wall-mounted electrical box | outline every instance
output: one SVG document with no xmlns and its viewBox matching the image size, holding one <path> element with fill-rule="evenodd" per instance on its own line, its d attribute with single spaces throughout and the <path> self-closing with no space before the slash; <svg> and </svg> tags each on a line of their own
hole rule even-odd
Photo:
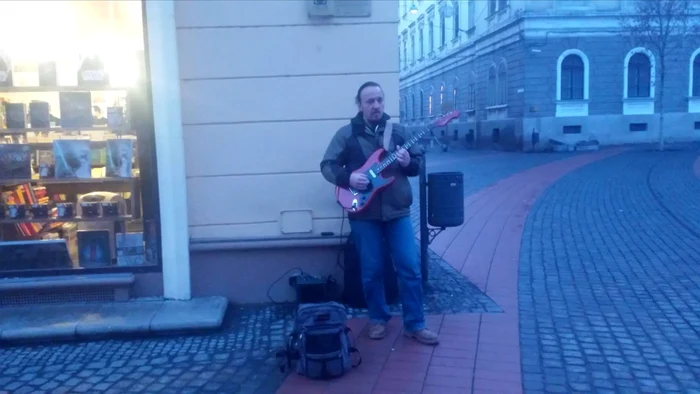
<svg viewBox="0 0 700 394">
<path fill-rule="evenodd" d="M 308 8 L 308 14 L 310 18 L 321 18 L 344 17 L 367 17 L 371 16 L 371 0 L 307 0 Z"/>
</svg>

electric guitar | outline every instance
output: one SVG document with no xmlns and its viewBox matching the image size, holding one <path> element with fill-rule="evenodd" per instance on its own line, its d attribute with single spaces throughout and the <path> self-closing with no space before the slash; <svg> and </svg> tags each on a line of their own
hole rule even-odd
<svg viewBox="0 0 700 394">
<path fill-rule="evenodd" d="M 353 173 L 363 173 L 367 176 L 369 183 L 366 189 L 362 191 L 349 187 L 336 187 L 336 199 L 343 209 L 349 212 L 356 213 L 360 212 L 367 207 L 376 195 L 383 189 L 390 185 L 394 181 L 394 177 L 383 178 L 380 173 L 390 166 L 393 162 L 397 160 L 397 152 L 394 152 L 384 157 L 388 152 L 381 148 L 373 153 L 362 166 Z M 410 140 L 406 141 L 402 148 L 407 150 L 427 133 L 436 127 L 441 127 L 446 125 L 460 116 L 460 112 L 457 109 L 444 115 L 435 120 L 425 128 L 413 136 Z"/>
</svg>

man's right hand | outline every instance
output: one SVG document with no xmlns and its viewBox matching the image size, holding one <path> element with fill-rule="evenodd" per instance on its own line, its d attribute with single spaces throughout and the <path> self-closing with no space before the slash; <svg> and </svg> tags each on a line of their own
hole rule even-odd
<svg viewBox="0 0 700 394">
<path fill-rule="evenodd" d="M 357 190 L 362 191 L 366 189 L 369 184 L 369 180 L 367 176 L 365 174 L 361 173 L 352 173 L 350 176 L 350 186 Z"/>
</svg>

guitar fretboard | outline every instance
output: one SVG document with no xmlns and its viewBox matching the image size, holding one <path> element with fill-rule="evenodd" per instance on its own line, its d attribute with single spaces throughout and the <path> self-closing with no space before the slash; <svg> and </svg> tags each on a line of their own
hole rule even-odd
<svg viewBox="0 0 700 394">
<path fill-rule="evenodd" d="M 404 143 L 401 147 L 407 150 L 425 135 L 433 126 L 422 129 L 423 130 L 417 133 L 410 139 Z M 380 172 L 388 167 L 397 160 L 397 153 L 398 152 L 394 151 L 385 158 L 377 167 L 377 171 Z"/>
</svg>

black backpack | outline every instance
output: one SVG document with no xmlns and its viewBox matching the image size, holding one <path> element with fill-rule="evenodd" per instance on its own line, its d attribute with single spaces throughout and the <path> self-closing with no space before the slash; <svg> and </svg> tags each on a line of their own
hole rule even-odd
<svg viewBox="0 0 700 394">
<path fill-rule="evenodd" d="M 286 348 L 277 353 L 277 358 L 282 372 L 292 367 L 292 362 L 296 361 L 296 372 L 311 379 L 323 380 L 341 377 L 351 369 L 361 365 L 361 358 L 358 351 L 353 345 L 350 334 L 351 330 L 346 326 L 347 310 L 343 305 L 335 302 L 312 304 L 302 304 L 298 306 L 294 330 L 290 335 Z M 357 363 L 353 363 L 353 355 L 358 359 Z"/>
</svg>

